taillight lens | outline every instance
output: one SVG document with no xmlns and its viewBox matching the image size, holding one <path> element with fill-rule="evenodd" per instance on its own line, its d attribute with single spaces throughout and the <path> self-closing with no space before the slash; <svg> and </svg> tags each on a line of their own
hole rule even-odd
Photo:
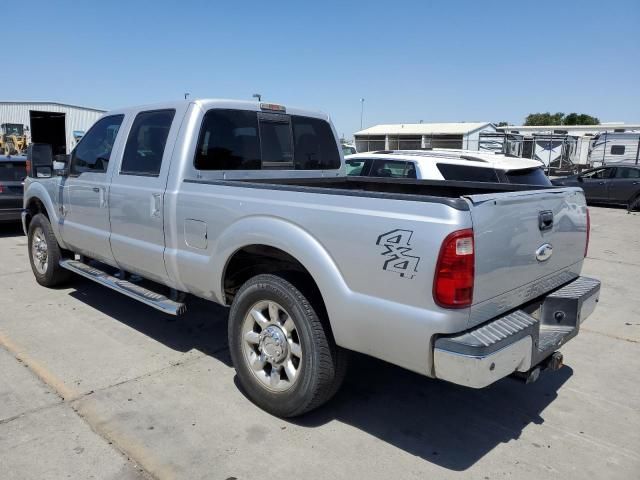
<svg viewBox="0 0 640 480">
<path fill-rule="evenodd" d="M 4 191 L 4 187 L 1 183 L 0 185 L 0 193 L 3 193 Z"/>
<path fill-rule="evenodd" d="M 434 279 L 433 294 L 435 302 L 440 306 L 446 308 L 463 308 L 471 305 L 473 296 L 475 259 L 473 233 L 473 229 L 466 229 L 451 233 L 445 238 L 440 251 Z"/>
<path fill-rule="evenodd" d="M 586 258 L 587 256 L 589 244 L 590 236 L 590 215 L 588 207 L 586 210 L 586 242 L 584 252 L 584 257 Z"/>
<path fill-rule="evenodd" d="M 31 177 L 31 171 L 32 163 L 30 159 L 27 159 L 26 162 L 26 172 L 27 176 Z"/>
</svg>

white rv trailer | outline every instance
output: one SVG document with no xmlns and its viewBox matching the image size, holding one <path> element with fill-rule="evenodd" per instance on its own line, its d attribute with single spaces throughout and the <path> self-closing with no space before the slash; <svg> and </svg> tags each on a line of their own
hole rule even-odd
<svg viewBox="0 0 640 480">
<path fill-rule="evenodd" d="M 589 162 L 593 166 L 600 166 L 605 164 L 622 163 L 639 163 L 640 145 L 640 131 L 631 131 L 629 132 L 604 132 L 595 136 L 590 143 L 589 150 Z"/>
</svg>

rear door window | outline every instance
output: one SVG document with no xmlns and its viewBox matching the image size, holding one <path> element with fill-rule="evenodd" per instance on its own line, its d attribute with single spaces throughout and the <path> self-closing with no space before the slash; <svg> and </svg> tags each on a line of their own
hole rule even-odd
<svg viewBox="0 0 640 480">
<path fill-rule="evenodd" d="M 373 163 L 369 176 L 377 177 L 400 178 L 416 178 L 416 171 L 414 163 L 412 162 L 396 160 L 375 159 Z"/>
<path fill-rule="evenodd" d="M 509 183 L 518 184 L 538 185 L 545 186 L 550 186 L 551 182 L 542 169 L 543 168 L 536 168 L 512 170 L 505 172 Z"/>
<path fill-rule="evenodd" d="M 618 167 L 616 169 L 615 177 L 613 178 L 620 179 L 636 179 L 640 178 L 640 168 Z"/>
<path fill-rule="evenodd" d="M 175 110 L 159 110 L 139 113 L 135 119 L 128 137 L 121 168 L 121 173 L 135 175 L 158 176 L 160 171 L 168 134 L 175 114 Z"/>
<path fill-rule="evenodd" d="M 477 167 L 464 165 L 452 164 L 438 163 L 437 168 L 443 176 L 445 180 L 483 182 L 499 182 L 499 181 L 496 171 L 492 168 Z"/>
<path fill-rule="evenodd" d="M 351 159 L 345 161 L 346 169 L 346 174 L 349 176 L 366 176 L 368 171 L 371 160 L 365 159 Z"/>
<path fill-rule="evenodd" d="M 27 175 L 26 172 L 26 162 L 10 162 L 0 161 L 0 181 L 5 181 L 9 182 L 18 181 L 23 181 Z"/>
</svg>

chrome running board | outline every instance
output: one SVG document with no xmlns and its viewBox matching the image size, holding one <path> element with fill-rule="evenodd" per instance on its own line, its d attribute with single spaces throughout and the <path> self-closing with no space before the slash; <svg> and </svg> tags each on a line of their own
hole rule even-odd
<svg viewBox="0 0 640 480">
<path fill-rule="evenodd" d="M 186 304 L 174 301 L 167 297 L 125 280 L 122 280 L 96 268 L 76 260 L 65 259 L 60 261 L 60 266 L 66 269 L 134 299 L 165 313 L 176 316 L 186 312 Z"/>
</svg>

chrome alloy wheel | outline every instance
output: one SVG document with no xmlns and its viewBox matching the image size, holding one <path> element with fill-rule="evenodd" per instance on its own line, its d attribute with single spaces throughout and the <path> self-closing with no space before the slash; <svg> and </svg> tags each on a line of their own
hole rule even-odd
<svg viewBox="0 0 640 480">
<path fill-rule="evenodd" d="M 38 227 L 33 231 L 32 246 L 32 256 L 34 265 L 38 273 L 43 275 L 46 274 L 48 263 L 48 248 L 44 233 L 42 228 Z"/>
<path fill-rule="evenodd" d="M 280 392 L 290 389 L 295 383 L 299 377 L 303 352 L 295 323 L 286 310 L 276 302 L 270 300 L 257 302 L 249 309 L 242 326 L 242 346 L 245 360 L 250 370 L 263 386 L 270 390 Z"/>
</svg>

